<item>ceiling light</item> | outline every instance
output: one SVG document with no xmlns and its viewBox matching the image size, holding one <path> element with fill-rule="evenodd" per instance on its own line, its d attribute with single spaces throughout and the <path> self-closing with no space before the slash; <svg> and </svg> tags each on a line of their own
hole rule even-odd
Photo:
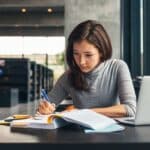
<svg viewBox="0 0 150 150">
<path fill-rule="evenodd" d="M 47 10 L 50 14 L 53 10 L 51 8 L 48 8 Z"/>
<path fill-rule="evenodd" d="M 21 11 L 23 13 L 25 13 L 27 11 L 26 8 L 22 8 Z"/>
</svg>

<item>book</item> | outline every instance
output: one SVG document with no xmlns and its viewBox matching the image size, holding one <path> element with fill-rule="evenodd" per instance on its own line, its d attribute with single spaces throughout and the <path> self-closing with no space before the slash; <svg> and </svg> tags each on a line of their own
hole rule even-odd
<svg viewBox="0 0 150 150">
<path fill-rule="evenodd" d="M 32 118 L 20 120 L 13 120 L 10 125 L 12 126 L 10 127 L 16 127 L 31 128 L 50 129 L 54 129 L 59 128 L 68 124 L 71 123 L 77 124 L 84 127 L 85 128 L 95 130 L 99 129 L 104 129 L 107 127 L 109 127 L 117 123 L 115 120 L 106 116 L 95 112 L 89 109 L 77 109 L 75 110 L 62 112 L 60 113 L 56 113 L 49 115 L 45 115 L 37 116 Z"/>
<path fill-rule="evenodd" d="M 53 115 L 43 115 L 37 116 L 27 119 L 18 120 L 14 120 L 11 122 L 10 123 L 10 127 L 13 128 L 28 128 L 43 129 L 56 129 L 64 126 L 68 124 L 68 122 L 67 122 L 56 115 L 52 114 Z"/>
</svg>

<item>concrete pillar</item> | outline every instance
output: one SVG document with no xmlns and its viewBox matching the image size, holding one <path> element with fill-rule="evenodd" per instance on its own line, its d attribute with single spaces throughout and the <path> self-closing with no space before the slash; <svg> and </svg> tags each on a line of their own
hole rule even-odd
<svg viewBox="0 0 150 150">
<path fill-rule="evenodd" d="M 67 40 L 68 36 L 73 28 L 79 23 L 85 20 L 90 19 L 94 19 L 99 21 L 106 29 L 110 37 L 112 42 L 113 52 L 113 58 L 120 58 L 120 0 L 65 0 L 65 36 Z"/>
</svg>

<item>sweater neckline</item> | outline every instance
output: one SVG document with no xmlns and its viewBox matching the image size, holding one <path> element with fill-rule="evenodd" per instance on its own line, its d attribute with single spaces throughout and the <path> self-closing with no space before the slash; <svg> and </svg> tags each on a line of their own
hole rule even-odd
<svg viewBox="0 0 150 150">
<path fill-rule="evenodd" d="M 99 72 L 104 66 L 106 62 L 106 61 L 102 62 L 96 67 L 96 68 L 91 71 L 87 73 L 85 73 L 85 76 L 90 77 L 97 76 L 95 75 L 99 74 Z"/>
</svg>

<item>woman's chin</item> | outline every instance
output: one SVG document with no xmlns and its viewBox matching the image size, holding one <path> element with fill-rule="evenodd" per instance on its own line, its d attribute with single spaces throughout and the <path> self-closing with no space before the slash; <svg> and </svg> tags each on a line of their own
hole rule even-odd
<svg viewBox="0 0 150 150">
<path fill-rule="evenodd" d="M 83 69 L 81 70 L 83 73 L 87 73 L 91 71 L 92 70 L 87 69 Z"/>
</svg>

